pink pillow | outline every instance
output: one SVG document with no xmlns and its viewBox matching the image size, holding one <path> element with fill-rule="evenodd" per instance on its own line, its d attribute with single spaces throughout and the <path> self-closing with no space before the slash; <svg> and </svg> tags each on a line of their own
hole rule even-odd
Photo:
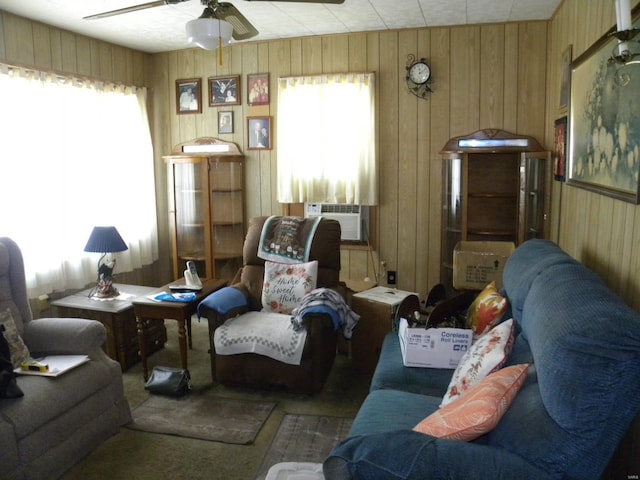
<svg viewBox="0 0 640 480">
<path fill-rule="evenodd" d="M 501 368 L 510 354 L 513 344 L 515 332 L 513 319 L 509 319 L 493 328 L 488 332 L 476 339 L 470 349 L 464 354 L 452 376 L 451 380 L 440 406 L 442 407 L 452 402 L 462 395 L 471 387 L 479 382 L 489 374 Z"/>
<path fill-rule="evenodd" d="M 299 306 L 304 296 L 316 288 L 318 267 L 318 261 L 295 264 L 287 264 L 265 261 L 265 270 L 262 294 L 262 305 L 264 311 L 277 313 L 290 314 L 295 307 Z"/>
<path fill-rule="evenodd" d="M 438 410 L 415 426 L 413 430 L 436 437 L 466 441 L 471 441 L 492 430 L 499 422 L 510 406 L 525 381 L 529 365 L 525 363 L 504 368 L 487 376 L 479 383 L 473 387 L 459 400 Z"/>
</svg>

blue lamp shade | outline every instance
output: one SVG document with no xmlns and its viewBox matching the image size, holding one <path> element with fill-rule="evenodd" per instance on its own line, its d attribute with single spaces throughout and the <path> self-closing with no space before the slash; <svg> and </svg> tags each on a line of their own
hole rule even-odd
<svg viewBox="0 0 640 480">
<path fill-rule="evenodd" d="M 124 241 L 114 226 L 95 226 L 84 249 L 85 252 L 106 253 L 121 252 L 127 250 L 128 248 Z"/>
</svg>

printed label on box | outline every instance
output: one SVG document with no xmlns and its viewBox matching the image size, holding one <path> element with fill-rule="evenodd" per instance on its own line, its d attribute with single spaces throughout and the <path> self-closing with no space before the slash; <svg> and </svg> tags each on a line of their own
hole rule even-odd
<svg viewBox="0 0 640 480">
<path fill-rule="evenodd" d="M 472 344 L 473 335 L 471 329 L 443 328 L 409 328 L 406 320 L 401 318 L 398 332 L 404 365 L 406 366 L 455 369 L 462 357 Z"/>
</svg>

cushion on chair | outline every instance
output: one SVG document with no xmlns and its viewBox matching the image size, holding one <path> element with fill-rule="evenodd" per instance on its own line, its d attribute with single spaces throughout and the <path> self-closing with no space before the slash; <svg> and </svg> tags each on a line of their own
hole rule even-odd
<svg viewBox="0 0 640 480">
<path fill-rule="evenodd" d="M 285 264 L 266 261 L 262 294 L 262 305 L 265 312 L 289 314 L 301 303 L 304 297 L 316 288 L 317 281 L 318 261 L 293 264 Z"/>
<path fill-rule="evenodd" d="M 231 287 L 224 287 L 209 295 L 198 305 L 197 310 L 198 317 L 200 317 L 202 308 L 206 307 L 216 312 L 220 315 L 225 315 L 233 310 L 238 309 L 247 305 L 247 300 L 243 293 L 239 289 Z"/>
</svg>

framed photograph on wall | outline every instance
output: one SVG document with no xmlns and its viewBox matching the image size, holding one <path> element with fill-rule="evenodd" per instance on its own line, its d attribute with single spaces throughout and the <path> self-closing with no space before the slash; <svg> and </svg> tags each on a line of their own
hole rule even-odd
<svg viewBox="0 0 640 480">
<path fill-rule="evenodd" d="M 248 129 L 248 150 L 272 150 L 272 130 L 271 126 L 272 122 L 272 117 L 268 116 L 261 117 L 247 117 Z"/>
<path fill-rule="evenodd" d="M 639 186 L 640 162 L 640 110 L 640 76 L 633 66 L 623 66 L 610 60 L 617 42 L 617 38 L 605 35 L 574 61 L 571 65 L 568 146 L 567 183 L 572 185 L 636 204 L 640 203 Z"/>
<path fill-rule="evenodd" d="M 269 93 L 269 73 L 260 73 L 258 74 L 251 74 L 247 75 L 247 87 L 248 103 L 250 106 L 261 105 L 268 105 L 270 100 Z"/>
<path fill-rule="evenodd" d="M 217 77 L 208 77 L 209 91 L 209 106 L 236 105 L 240 104 L 240 76 L 219 76 Z"/>
<path fill-rule="evenodd" d="M 569 45 L 563 52 L 561 61 L 559 101 L 559 108 L 562 110 L 567 108 L 569 100 L 570 77 L 571 73 L 572 49 L 572 45 Z"/>
<path fill-rule="evenodd" d="M 180 79 L 176 81 L 176 110 L 177 114 L 183 114 L 202 113 L 202 84 L 201 79 Z"/>
<path fill-rule="evenodd" d="M 555 144 L 554 167 L 554 178 L 558 181 L 564 181 L 566 173 L 566 162 L 567 140 L 567 117 L 565 116 L 555 121 Z"/>
<path fill-rule="evenodd" d="M 218 134 L 230 134 L 234 132 L 233 115 L 233 111 L 218 111 Z"/>
</svg>

